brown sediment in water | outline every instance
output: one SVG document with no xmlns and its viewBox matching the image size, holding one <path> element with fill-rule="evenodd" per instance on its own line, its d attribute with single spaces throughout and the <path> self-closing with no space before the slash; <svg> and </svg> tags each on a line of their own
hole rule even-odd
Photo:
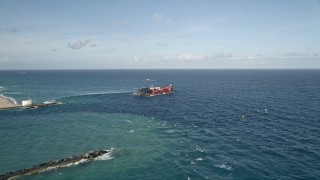
<svg viewBox="0 0 320 180">
<path fill-rule="evenodd" d="M 110 152 L 112 150 L 97 150 L 95 151 L 91 151 L 85 154 L 84 154 L 77 156 L 69 157 L 64 159 L 51 161 L 47 163 L 43 163 L 32 167 L 31 168 L 27 168 L 13 172 L 9 172 L 0 176 L 0 179 L 10 179 L 15 178 L 20 176 L 31 175 L 48 170 L 53 169 L 65 167 L 71 164 L 79 162 L 87 162 L 93 160 L 98 157 Z"/>
</svg>

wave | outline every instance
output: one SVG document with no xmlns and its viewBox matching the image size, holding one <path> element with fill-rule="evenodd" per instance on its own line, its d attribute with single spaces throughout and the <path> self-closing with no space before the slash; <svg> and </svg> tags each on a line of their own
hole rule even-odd
<svg viewBox="0 0 320 180">
<path fill-rule="evenodd" d="M 88 162 L 94 160 L 106 160 L 113 159 L 113 154 L 114 150 L 113 148 L 109 150 L 101 150 L 91 151 L 87 153 L 76 156 L 70 157 L 64 159 L 51 161 L 47 163 L 43 163 L 32 167 L 30 168 L 24 168 L 24 169 L 13 172 L 5 173 L 7 174 L 0 175 L 0 179 L 10 179 L 22 176 L 31 175 L 42 172 L 59 168 L 68 167 Z"/>
<path fill-rule="evenodd" d="M 43 104 L 50 105 L 55 104 L 59 105 L 64 104 L 62 102 L 55 100 L 46 100 L 48 101 L 44 101 Z"/>
<path fill-rule="evenodd" d="M 204 159 L 200 157 L 195 160 L 197 161 L 203 161 Z"/>
<path fill-rule="evenodd" d="M 135 132 L 135 130 L 131 129 L 133 130 L 131 130 L 128 132 L 127 133 L 131 134 Z"/>
<path fill-rule="evenodd" d="M 12 94 L 19 95 L 26 94 L 23 92 L 4 92 L 7 94 Z"/>
<path fill-rule="evenodd" d="M 110 152 L 107 153 L 100 156 L 94 159 L 97 160 L 110 160 L 115 158 L 116 149 L 112 148 L 111 147 Z"/>
<path fill-rule="evenodd" d="M 232 170 L 232 167 L 229 165 L 223 163 L 221 164 L 214 164 L 215 167 L 227 170 L 229 171 Z"/>
</svg>

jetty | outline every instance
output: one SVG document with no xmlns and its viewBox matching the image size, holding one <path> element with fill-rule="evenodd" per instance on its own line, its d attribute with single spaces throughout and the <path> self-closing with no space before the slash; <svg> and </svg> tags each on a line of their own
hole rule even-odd
<svg viewBox="0 0 320 180">
<path fill-rule="evenodd" d="M 41 172 L 49 170 L 54 169 L 65 167 L 67 167 L 73 164 L 83 163 L 91 161 L 101 156 L 110 152 L 112 151 L 110 150 L 94 150 L 96 151 L 91 151 L 87 153 L 76 156 L 65 158 L 64 159 L 51 161 L 47 163 L 43 163 L 32 167 L 31 168 L 27 168 L 20 170 L 12 172 L 9 172 L 2 175 L 0 175 L 0 180 L 13 179 L 21 176 L 32 175 Z"/>
<path fill-rule="evenodd" d="M 40 108 L 53 106 L 62 105 L 63 103 L 57 101 L 53 101 L 48 103 L 45 103 L 33 104 L 31 100 L 32 99 L 28 100 L 22 101 L 22 105 L 15 104 L 7 106 L 1 107 L 0 106 L 0 110 L 4 110 L 21 109 L 36 109 Z"/>
</svg>

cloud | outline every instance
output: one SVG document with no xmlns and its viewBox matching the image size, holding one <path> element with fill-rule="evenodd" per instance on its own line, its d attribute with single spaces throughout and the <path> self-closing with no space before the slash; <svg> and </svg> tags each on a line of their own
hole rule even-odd
<svg viewBox="0 0 320 180">
<path fill-rule="evenodd" d="M 185 39 L 190 38 L 194 38 L 194 34 L 190 32 L 182 32 L 175 35 L 176 38 Z"/>
<path fill-rule="evenodd" d="M 90 42 L 90 40 L 87 40 L 83 41 L 79 40 L 73 43 L 68 43 L 67 46 L 72 49 L 81 49 L 87 46 Z"/>
<path fill-rule="evenodd" d="M 193 38 L 197 35 L 199 34 L 208 32 L 210 29 L 209 27 L 205 26 L 194 26 L 192 27 L 185 28 L 180 32 L 179 32 L 176 34 L 175 35 L 176 38 L 180 38 L 184 39 L 189 38 Z"/>
<path fill-rule="evenodd" d="M 232 59 L 234 56 L 230 53 L 219 53 L 215 54 L 210 57 L 209 58 L 209 59 L 214 60 L 228 59 Z"/>
<path fill-rule="evenodd" d="M 2 64 L 8 62 L 10 59 L 7 57 L 0 57 L 0 64 Z"/>
<path fill-rule="evenodd" d="M 296 53 L 298 52 L 290 52 L 283 54 L 282 57 L 286 58 L 290 58 L 303 57 L 307 55 Z"/>
<path fill-rule="evenodd" d="M 106 25 L 104 21 L 100 21 L 96 23 L 96 26 L 100 28 L 106 27 L 104 26 Z"/>
<path fill-rule="evenodd" d="M 132 25 L 133 21 L 130 19 L 126 19 L 122 22 L 124 23 L 122 24 L 129 25 L 127 26 Z"/>
<path fill-rule="evenodd" d="M 201 61 L 207 58 L 206 57 L 206 56 L 201 55 L 189 54 L 183 54 L 179 55 L 172 58 L 179 60 L 177 61 L 186 62 L 197 61 Z"/>
<path fill-rule="evenodd" d="M 170 45 L 167 43 L 157 43 L 156 45 L 160 47 L 166 47 Z"/>
<path fill-rule="evenodd" d="M 130 62 L 134 63 L 138 63 L 141 64 L 142 63 L 143 64 L 152 62 L 151 61 L 151 60 L 147 58 L 143 58 L 136 56 L 134 56 L 132 60 Z"/>
<path fill-rule="evenodd" d="M 153 16 L 153 20 L 157 23 L 160 23 L 164 21 L 165 18 L 164 17 L 161 13 L 157 12 L 155 12 L 154 14 L 153 12 L 152 18 Z"/>
<path fill-rule="evenodd" d="M 233 55 L 229 53 L 218 53 L 213 55 L 207 56 L 209 55 L 191 54 L 183 54 L 171 56 L 163 56 L 161 59 L 160 57 L 160 61 L 171 62 L 196 62 L 205 61 L 220 60 L 229 59 L 233 59 Z"/>
<path fill-rule="evenodd" d="M 99 46 L 96 44 L 91 44 L 90 47 L 94 47 L 92 48 L 97 47 Z"/>
<path fill-rule="evenodd" d="M 0 27 L 0 32 L 14 33 L 18 32 L 18 29 L 12 28 L 10 28 Z"/>
<path fill-rule="evenodd" d="M 278 60 L 286 58 L 293 57 L 304 59 L 302 58 L 316 59 L 320 58 L 320 53 L 316 53 L 309 55 L 305 55 L 294 52 L 285 53 L 283 56 L 264 56 L 260 54 L 251 55 L 243 56 L 238 56 L 231 53 L 225 53 L 221 52 L 219 53 L 215 53 L 210 55 L 202 54 L 187 53 L 174 55 L 162 55 L 151 57 L 144 57 L 134 56 L 130 62 L 133 63 L 145 65 L 153 63 L 181 63 L 179 64 L 188 63 L 210 63 L 208 62 L 215 63 L 213 62 L 220 63 L 232 63 L 248 65 L 262 65 L 266 64 L 270 60 Z M 167 43 L 162 43 L 165 44 Z"/>
<path fill-rule="evenodd" d="M 200 33 L 207 32 L 211 29 L 209 27 L 205 26 L 194 26 L 192 27 L 184 28 L 183 31 L 185 33 Z"/>
<path fill-rule="evenodd" d="M 291 59 L 298 58 L 302 59 L 303 58 L 320 58 L 319 53 L 308 54 L 304 54 L 296 52 L 288 52 L 286 53 L 279 57 L 279 58 L 284 59 L 290 58 Z"/>
<path fill-rule="evenodd" d="M 262 54 L 253 55 L 242 57 L 234 57 L 231 59 L 244 60 L 270 60 L 279 59 L 277 60 L 286 59 L 302 59 L 300 60 L 309 59 L 316 59 L 320 58 L 320 54 L 318 53 L 309 53 L 304 54 L 297 52 L 288 52 L 281 55 L 265 56 L 260 55 Z"/>
<path fill-rule="evenodd" d="M 164 23 L 170 25 L 168 24 L 173 24 L 174 22 L 172 19 L 168 18 L 167 18 L 162 14 L 158 12 L 154 12 L 152 15 L 152 18 L 154 22 L 160 24 L 160 23 Z"/>
</svg>

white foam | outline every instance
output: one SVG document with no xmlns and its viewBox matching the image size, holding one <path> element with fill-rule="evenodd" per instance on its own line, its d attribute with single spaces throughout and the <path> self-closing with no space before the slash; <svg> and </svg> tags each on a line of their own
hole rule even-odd
<svg viewBox="0 0 320 180">
<path fill-rule="evenodd" d="M 227 170 L 230 170 L 228 171 L 232 170 L 232 167 L 229 165 L 223 163 L 221 164 L 214 164 L 215 167 Z"/>
<path fill-rule="evenodd" d="M 131 130 L 127 133 L 134 133 L 135 131 L 136 130 Z"/>
<path fill-rule="evenodd" d="M 36 173 L 41 172 L 49 171 L 52 170 L 66 167 L 70 167 L 76 165 L 77 165 L 88 162 L 91 160 L 89 159 L 81 159 L 81 160 L 74 162 L 66 164 L 60 165 L 56 165 L 54 166 L 50 165 L 49 167 L 45 168 L 43 168 L 37 169 Z M 102 156 L 97 157 L 93 160 L 109 160 L 114 158 L 113 154 L 114 148 L 112 148 L 111 147 L 110 152 L 107 153 L 102 155 Z M 34 174 L 34 171 L 31 171 L 31 172 L 21 175 L 19 175 L 13 176 L 8 179 L 12 180 L 10 179 L 16 179 L 16 178 L 21 176 L 30 175 Z M 60 176 L 63 173 L 59 173 Z M 54 161 L 57 162 L 59 161 Z"/>
<path fill-rule="evenodd" d="M 12 94 L 19 95 L 24 94 L 26 93 L 20 92 L 4 92 L 7 94 Z"/>
<path fill-rule="evenodd" d="M 58 102 L 55 100 L 49 100 L 42 103 L 46 104 L 52 104 Z"/>
<path fill-rule="evenodd" d="M 65 167 L 69 167 L 80 164 L 90 161 L 86 159 L 82 159 L 80 160 L 75 162 L 62 165 L 52 166 L 46 168 L 39 171 L 39 172 L 43 172 L 52 170 Z"/>
<path fill-rule="evenodd" d="M 127 123 L 134 124 L 132 121 L 128 120 L 125 121 L 129 122 Z"/>
<path fill-rule="evenodd" d="M 81 160 L 74 162 L 62 165 L 52 166 L 49 167 L 38 172 L 42 172 L 55 169 L 65 167 L 70 167 L 76 165 L 77 165 L 88 162 L 89 161 L 91 160 L 85 159 L 81 159 Z M 114 158 L 113 154 L 112 154 L 114 150 L 114 148 L 111 148 L 110 152 L 107 153 L 95 158 L 95 160 L 109 160 Z"/>
<path fill-rule="evenodd" d="M 196 161 L 203 161 L 204 159 L 199 157 L 199 158 L 196 159 Z"/>
<path fill-rule="evenodd" d="M 197 146 L 196 145 L 196 150 L 199 151 L 203 153 L 204 151 L 204 150 L 200 148 Z"/>
<path fill-rule="evenodd" d="M 107 153 L 102 155 L 103 156 L 100 156 L 94 159 L 97 160 L 110 160 L 114 158 L 114 154 L 115 150 L 114 148 L 111 148 L 110 152 Z"/>
</svg>

